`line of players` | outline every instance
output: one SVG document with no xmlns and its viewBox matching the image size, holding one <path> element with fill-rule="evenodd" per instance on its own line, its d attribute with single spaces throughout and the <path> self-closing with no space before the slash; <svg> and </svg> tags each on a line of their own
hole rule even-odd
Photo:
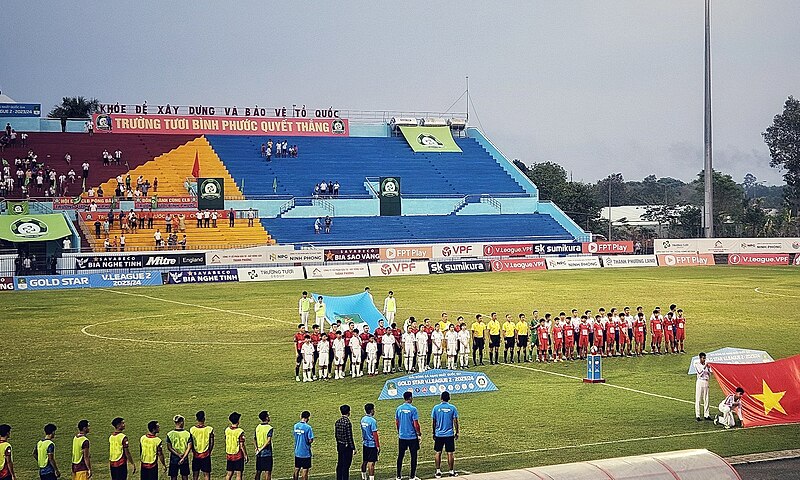
<svg viewBox="0 0 800 480">
<path fill-rule="evenodd" d="M 395 322 L 386 328 L 382 319 L 373 334 L 366 325 L 360 332 L 351 321 L 345 331 L 341 322 L 333 323 L 327 335 L 315 324 L 310 332 L 300 323 L 294 338 L 297 352 L 296 365 L 296 380 L 307 382 L 319 379 L 343 379 L 349 363 L 351 377 L 363 377 L 365 366 L 367 375 L 388 374 L 403 370 L 411 372 L 442 368 L 442 355 L 446 357 L 445 369 L 468 369 L 470 352 L 474 366 L 483 365 L 484 351 L 488 333 L 490 364 L 499 364 L 499 351 L 502 338 L 504 363 L 517 362 L 542 362 L 584 359 L 590 351 L 605 356 L 639 356 L 648 353 L 659 354 L 666 353 L 685 353 L 684 347 L 686 318 L 674 303 L 666 315 L 662 315 L 660 307 L 656 307 L 647 322 L 641 305 L 633 315 L 629 306 L 620 313 L 615 307 L 607 311 L 602 307 L 594 317 L 588 309 L 581 316 L 575 308 L 568 317 L 565 311 L 554 317 L 548 312 L 541 319 L 535 310 L 529 323 L 524 313 L 519 314 L 516 322 L 508 313 L 502 325 L 494 312 L 487 323 L 479 313 L 469 328 L 461 315 L 454 324 L 448 320 L 448 313 L 443 313 L 440 321 L 433 324 L 427 317 L 419 325 L 414 317 L 409 317 L 400 329 Z M 650 336 L 650 352 L 646 350 L 648 331 Z"/>
</svg>

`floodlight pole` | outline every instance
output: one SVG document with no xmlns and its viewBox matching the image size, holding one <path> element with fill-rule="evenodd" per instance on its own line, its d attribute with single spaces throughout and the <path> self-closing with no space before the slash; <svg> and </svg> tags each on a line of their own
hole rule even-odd
<svg viewBox="0 0 800 480">
<path fill-rule="evenodd" d="M 704 209 L 703 224 L 704 222 L 704 237 L 709 238 L 714 238 L 713 205 L 713 177 L 712 154 L 712 127 L 711 104 L 711 56 L 710 33 L 710 16 L 711 0 L 705 0 L 705 81 L 704 104 Z"/>
<path fill-rule="evenodd" d="M 608 181 L 608 236 L 607 240 L 610 241 L 612 240 L 612 186 L 611 177 L 609 174 Z"/>
<path fill-rule="evenodd" d="M 465 120 L 468 124 L 469 116 L 469 101 L 470 103 L 469 94 L 469 78 L 470 77 L 466 76 L 466 120 Z"/>
</svg>

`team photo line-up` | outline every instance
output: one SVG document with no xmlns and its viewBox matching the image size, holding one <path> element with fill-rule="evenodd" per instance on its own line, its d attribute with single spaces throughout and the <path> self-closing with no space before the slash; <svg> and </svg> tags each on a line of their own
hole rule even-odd
<svg viewBox="0 0 800 480">
<path fill-rule="evenodd" d="M 601 307 L 594 316 L 590 309 L 581 314 L 574 308 L 569 315 L 563 310 L 555 318 L 550 312 L 541 317 L 535 309 L 529 322 L 523 312 L 514 317 L 507 313 L 502 324 L 494 311 L 490 314 L 488 323 L 480 313 L 468 328 L 463 316 L 458 316 L 455 323 L 450 323 L 448 313 L 444 312 L 438 322 L 432 323 L 428 317 L 419 322 L 411 316 L 399 328 L 395 320 L 397 302 L 391 290 L 385 301 L 383 312 L 387 321 L 380 319 L 374 333 L 365 324 L 360 332 L 353 321 L 345 326 L 341 320 L 329 322 L 325 314 L 326 307 L 322 295 L 315 302 L 304 290 L 299 302 L 300 323 L 293 339 L 296 349 L 295 380 L 305 382 L 345 378 L 349 360 L 351 377 L 364 376 L 364 366 L 369 376 L 394 373 L 401 370 L 409 373 L 442 368 L 442 357 L 446 356 L 445 369 L 468 369 L 470 354 L 473 366 L 484 365 L 484 350 L 488 340 L 489 365 L 499 364 L 499 350 L 503 345 L 503 363 L 519 362 L 554 362 L 583 359 L 591 352 L 604 356 L 624 357 L 648 354 L 684 353 L 686 317 L 673 303 L 665 316 L 657 306 L 649 316 L 649 329 L 642 306 L 638 306 L 633 314 L 630 307 L 606 310 Z M 314 310 L 316 322 L 308 330 L 309 314 Z M 326 322 L 331 324 L 328 333 L 321 331 Z M 650 351 L 645 350 L 649 331 Z"/>
<path fill-rule="evenodd" d="M 206 421 L 205 411 L 198 411 L 195 416 L 197 422 L 187 430 L 185 418 L 180 415 L 173 416 L 174 428 L 162 439 L 160 435 L 161 426 L 156 419 L 147 423 L 147 432 L 139 438 L 139 471 L 141 480 L 158 480 L 160 466 L 170 479 L 195 480 L 210 480 L 212 469 L 211 455 L 215 445 L 215 431 Z M 430 412 L 436 479 L 441 477 L 442 452 L 446 453 L 447 466 L 451 477 L 459 476 L 455 469 L 455 447 L 460 431 L 458 409 L 450 403 L 450 392 L 442 392 L 441 401 Z M 397 478 L 401 480 L 406 450 L 410 457 L 410 479 L 415 480 L 422 432 L 418 412 L 411 392 L 405 392 L 403 402 L 395 409 L 395 428 L 398 440 Z M 241 480 L 245 466 L 250 462 L 245 431 L 242 426 L 240 413 L 234 412 L 228 416 L 229 424 L 224 431 L 224 445 L 226 457 L 226 480 Z M 132 455 L 124 418 L 116 417 L 110 423 L 113 429 L 109 437 L 108 465 L 111 480 L 127 480 L 129 473 L 136 474 L 137 466 Z M 356 427 L 361 433 L 360 445 L 363 455 L 360 470 L 362 480 L 374 480 L 376 463 L 381 452 L 381 440 L 375 415 L 375 404 L 367 403 L 363 408 L 364 414 Z M 251 439 L 255 461 L 255 480 L 271 480 L 273 468 L 273 430 L 269 411 L 260 411 Z M 354 439 L 350 405 L 340 405 L 341 417 L 333 424 L 337 449 L 336 479 L 349 479 L 349 472 L 358 447 Z M 312 466 L 312 444 L 316 438 L 310 423 L 311 412 L 303 411 L 291 430 L 294 440 L 294 480 L 307 480 Z M 88 436 L 91 430 L 90 422 L 84 419 L 77 422 L 77 431 L 72 439 L 70 459 L 72 480 L 90 480 L 93 475 L 93 465 Z M 37 465 L 40 480 L 58 480 L 61 476 L 55 452 L 56 425 L 50 423 L 44 426 L 44 436 L 34 447 L 32 453 Z M 0 431 L 0 480 L 17 480 L 11 443 L 11 425 L 1 424 Z"/>
</svg>

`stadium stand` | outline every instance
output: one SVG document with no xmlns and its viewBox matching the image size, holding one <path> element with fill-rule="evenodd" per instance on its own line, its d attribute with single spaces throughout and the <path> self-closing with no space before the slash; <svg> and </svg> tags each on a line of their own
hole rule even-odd
<svg viewBox="0 0 800 480">
<path fill-rule="evenodd" d="M 269 138 L 256 136 L 208 136 L 209 141 L 238 183 L 245 179 L 245 194 L 312 196 L 315 184 L 323 180 L 338 181 L 341 185 L 340 196 L 366 196 L 372 194 L 365 184 L 367 177 L 398 176 L 402 178 L 402 190 L 405 195 L 423 194 L 428 195 L 450 194 L 461 195 L 480 193 L 500 193 L 525 194 L 523 188 L 501 169 L 496 161 L 472 138 L 456 139 L 464 153 L 414 153 L 404 139 L 396 137 L 362 138 L 325 138 L 303 137 L 287 138 L 288 144 L 298 144 L 298 158 L 274 158 L 269 163 L 261 157 L 260 146 Z M 277 178 L 277 190 L 273 192 L 273 182 Z"/>
</svg>

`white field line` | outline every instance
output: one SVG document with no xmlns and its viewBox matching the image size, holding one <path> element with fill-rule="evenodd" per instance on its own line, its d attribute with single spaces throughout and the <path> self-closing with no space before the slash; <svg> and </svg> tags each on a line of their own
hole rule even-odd
<svg viewBox="0 0 800 480">
<path fill-rule="evenodd" d="M 281 343 L 253 342 L 204 342 L 155 340 L 149 339 L 138 339 L 123 337 L 118 337 L 108 336 L 91 333 L 87 330 L 94 327 L 111 323 L 142 319 L 147 318 L 162 318 L 168 315 L 163 314 L 125 319 L 117 319 L 100 322 L 84 326 L 80 331 L 87 336 L 105 340 L 134 342 L 152 344 L 177 345 L 218 345 L 222 346 L 239 345 L 270 345 L 275 346 L 286 345 L 285 341 Z"/>
<path fill-rule="evenodd" d="M 694 405 L 694 402 L 686 400 L 668 396 L 639 390 L 627 387 L 611 384 L 606 382 L 597 384 L 598 385 L 603 385 L 607 387 L 615 388 L 627 391 L 650 396 Z M 526 366 L 513 364 L 503 364 L 506 366 L 529 370 L 547 374 L 579 380 L 583 380 L 582 378 L 570 375 L 563 374 Z"/>
<path fill-rule="evenodd" d="M 460 457 L 456 455 L 456 466 L 458 470 L 459 462 L 507 456 L 513 456 L 564 450 L 578 449 L 624 443 L 641 442 L 695 436 L 737 432 L 742 429 L 732 429 L 728 430 L 720 428 L 715 430 L 705 430 L 646 437 L 641 437 L 602 441 L 579 444 L 574 444 L 551 447 L 545 447 L 516 451 L 507 451 L 495 453 L 476 455 Z M 309 477 L 330 477 L 335 476 L 335 472 L 330 472 L 316 473 L 309 474 Z M 390 458 L 391 465 L 381 465 L 375 469 L 382 471 L 395 469 L 393 458 Z M 790 424 L 781 424 L 779 425 L 769 425 L 753 427 L 748 427 L 747 430 L 789 425 Z M 418 465 L 434 464 L 434 460 L 426 460 L 424 461 L 419 461 Z M 292 477 L 276 478 L 276 480 L 291 480 Z"/>
<path fill-rule="evenodd" d="M 760 287 L 757 287 L 754 289 L 756 293 L 758 293 L 762 295 L 773 296 L 791 298 L 800 298 L 800 296 L 781 294 L 778 293 L 764 292 L 760 290 Z"/>
<path fill-rule="evenodd" d="M 98 289 L 104 291 L 121 295 L 125 295 L 139 297 L 157 301 L 191 307 L 199 308 L 228 314 L 237 315 L 270 321 L 279 322 L 296 326 L 297 322 L 282 320 L 271 317 L 267 317 L 243 312 L 239 312 L 208 306 L 183 302 L 146 295 L 114 290 L 103 288 Z"/>
</svg>

